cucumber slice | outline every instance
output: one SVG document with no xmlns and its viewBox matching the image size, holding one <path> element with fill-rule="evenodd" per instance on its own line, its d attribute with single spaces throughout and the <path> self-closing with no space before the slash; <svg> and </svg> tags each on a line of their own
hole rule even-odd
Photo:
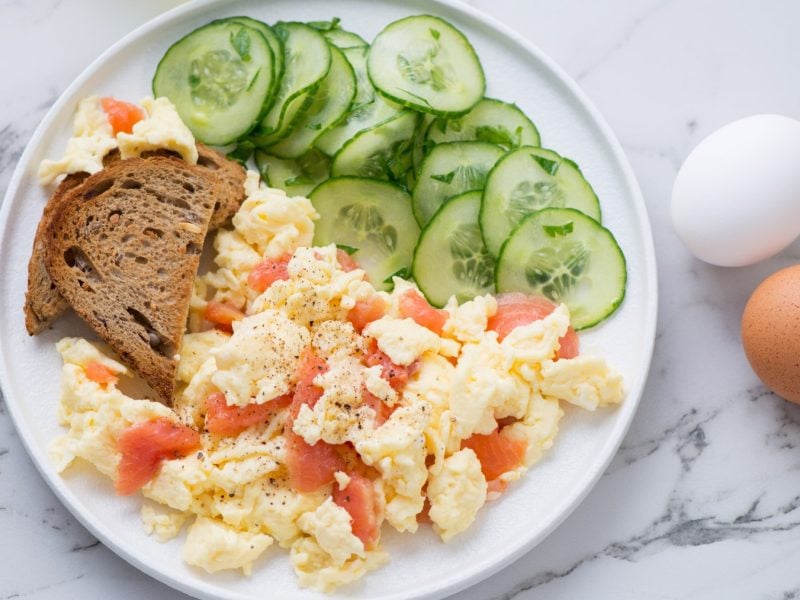
<svg viewBox="0 0 800 600">
<path fill-rule="evenodd" d="M 305 114 L 310 109 L 319 87 L 315 85 L 310 89 L 300 93 L 289 101 L 284 108 L 283 113 L 283 119 L 277 130 L 266 133 L 262 130 L 260 124 L 256 129 L 249 137 L 256 147 L 265 148 L 278 142 L 290 134 L 301 120 Z"/>
<path fill-rule="evenodd" d="M 324 133 L 316 142 L 316 146 L 330 156 L 334 156 L 348 140 L 354 137 L 359 133 L 375 126 L 399 114 L 402 108 L 377 94 L 368 77 L 366 70 L 366 59 L 368 47 L 363 48 L 350 48 L 342 50 L 355 72 L 357 84 L 356 96 L 350 111 L 343 122 Z"/>
<path fill-rule="evenodd" d="M 353 47 L 341 49 L 353 69 L 356 77 L 356 95 L 353 101 L 355 107 L 372 102 L 375 98 L 376 94 L 375 90 L 370 81 L 368 76 L 366 63 L 369 50 L 369 46 Z"/>
<path fill-rule="evenodd" d="M 273 82 L 272 52 L 266 40 L 259 31 L 239 23 L 224 20 L 213 22 L 186 35 L 169 48 L 159 63 L 153 79 L 154 96 L 166 96 L 174 103 L 179 114 L 198 140 L 213 145 L 224 145 L 234 142 L 253 128 L 258 121 Z"/>
<path fill-rule="evenodd" d="M 340 24 L 341 20 L 336 16 L 330 21 L 315 21 L 306 23 L 310 26 L 320 31 L 329 42 L 340 49 L 368 46 L 368 43 L 358 35 L 349 31 L 341 29 Z"/>
<path fill-rule="evenodd" d="M 342 119 L 349 109 L 356 93 L 356 79 L 352 67 L 340 49 L 331 46 L 331 66 L 327 74 L 320 83 L 311 105 L 300 118 L 288 136 L 269 148 L 269 152 L 275 156 L 285 158 L 296 158 L 307 153 L 322 134 Z"/>
<path fill-rule="evenodd" d="M 478 57 L 467 39 L 459 30 L 440 18 L 427 15 L 419 15 L 401 19 L 390 24 L 374 39 L 368 58 L 368 72 L 374 86 L 387 97 L 400 104 L 439 116 L 459 116 L 465 114 L 483 97 L 485 89 L 485 76 Z"/>
<path fill-rule="evenodd" d="M 482 142 L 452 142 L 435 146 L 425 159 L 418 174 L 413 196 L 414 213 L 419 224 L 424 227 L 446 199 L 467 191 L 479 190 L 484 187 L 487 175 L 498 160 L 504 155 L 504 151 L 496 145 Z"/>
<path fill-rule="evenodd" d="M 264 113 L 270 108 L 274 99 L 283 76 L 284 68 L 283 46 L 280 40 L 273 30 L 266 24 L 261 21 L 245 16 L 236 16 L 228 20 L 245 25 L 257 30 L 262 34 L 270 47 L 273 59 L 272 66 L 272 71 L 273 79 L 267 100 L 263 109 Z"/>
<path fill-rule="evenodd" d="M 496 268 L 496 285 L 498 292 L 520 292 L 543 295 L 557 303 L 565 303 L 570 310 L 572 326 L 577 330 L 590 327 L 605 319 L 616 310 L 623 300 L 626 286 L 626 262 L 623 254 L 611 232 L 580 211 L 569 208 L 546 208 L 530 215 L 523 220 L 502 246 Z"/>
<path fill-rule="evenodd" d="M 263 151 L 255 151 L 255 161 L 261 175 L 270 187 L 282 189 L 290 196 L 308 196 L 315 187 L 330 176 L 330 159 L 322 153 L 316 150 L 312 150 L 307 154 L 295 159 L 283 159 L 272 156 Z"/>
<path fill-rule="evenodd" d="M 326 132 L 318 139 L 316 146 L 330 156 L 336 155 L 348 141 L 360 134 L 380 124 L 399 116 L 402 111 L 398 106 L 377 95 L 372 102 L 356 107 L 345 119 L 342 123 Z"/>
<path fill-rule="evenodd" d="M 547 207 L 565 207 L 580 210 L 597 221 L 601 220 L 600 206 L 596 194 L 573 162 L 550 150 L 529 146 L 520 148 L 505 156 L 490 173 L 486 183 L 481 209 L 480 222 L 486 244 L 493 256 L 498 256 L 502 244 L 517 224 L 528 214 Z"/>
<path fill-rule="evenodd" d="M 352 256 L 367 273 L 370 281 L 376 288 L 387 290 L 391 287 L 390 279 L 393 274 L 410 267 L 415 246 L 419 236 L 419 229 L 412 213 L 410 196 L 399 187 L 387 182 L 355 177 L 330 178 L 311 192 L 310 199 L 321 218 L 316 222 L 313 242 L 316 246 L 336 243 L 358 249 Z"/>
<path fill-rule="evenodd" d="M 484 98 L 467 114 L 457 119 L 436 118 L 427 130 L 426 139 L 429 145 L 457 141 L 481 141 L 496 144 L 508 150 L 525 145 L 540 146 L 539 132 L 533 123 L 516 105 L 503 102 L 499 100 Z"/>
<path fill-rule="evenodd" d="M 323 32 L 323 36 L 332 44 L 340 49 L 356 48 L 361 47 L 368 47 L 369 45 L 365 40 L 355 33 L 345 30 L 336 28 Z"/>
<path fill-rule="evenodd" d="M 285 70 L 274 102 L 271 108 L 261 121 L 256 135 L 253 139 L 257 145 L 262 146 L 273 144 L 287 135 L 297 120 L 298 114 L 309 107 L 311 100 L 307 93 L 318 84 L 330 69 L 331 57 L 329 46 L 319 31 L 302 23 L 294 22 L 277 23 L 273 28 L 283 44 Z"/>
<path fill-rule="evenodd" d="M 444 203 L 422 231 L 415 251 L 412 272 L 414 279 L 429 301 L 436 306 L 444 306 L 452 295 L 460 302 L 471 300 L 477 296 L 494 292 L 494 259 L 485 247 L 477 221 L 481 199 L 481 191 L 471 191 L 451 198 Z"/>
<path fill-rule="evenodd" d="M 332 167 L 332 176 L 337 177 L 348 175 L 396 181 L 410 168 L 410 141 L 418 121 L 418 113 L 405 109 L 394 117 L 360 133 L 346 143 L 334 156 Z"/>
<path fill-rule="evenodd" d="M 397 105 L 387 100 L 377 93 L 369 80 L 366 69 L 366 58 L 369 48 L 350 48 L 342 50 L 356 73 L 357 87 L 356 97 L 350 112 L 343 122 L 322 135 L 316 143 L 317 147 L 330 156 L 334 156 L 346 142 L 358 134 L 386 121 L 400 113 L 403 109 Z"/>
</svg>

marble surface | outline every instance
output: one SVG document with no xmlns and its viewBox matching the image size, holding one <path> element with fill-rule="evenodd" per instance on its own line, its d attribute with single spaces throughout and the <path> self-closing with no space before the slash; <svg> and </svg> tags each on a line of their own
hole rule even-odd
<svg viewBox="0 0 800 600">
<path fill-rule="evenodd" d="M 526 0 L 474 0 L 470 3 L 512 26 L 538 44 L 576 78 L 616 131 L 634 166 L 650 211 L 658 257 L 661 299 L 655 356 L 641 407 L 617 457 L 585 502 L 535 551 L 458 597 L 468 600 L 597 598 L 602 599 L 790 599 L 800 597 L 800 488 L 794 480 L 800 470 L 800 407 L 791 406 L 765 390 L 749 369 L 739 343 L 739 318 L 748 295 L 762 278 L 781 267 L 800 262 L 800 244 L 795 244 L 778 257 L 747 269 L 720 269 L 695 261 L 674 237 L 669 220 L 669 196 L 676 170 L 690 149 L 712 130 L 735 118 L 766 111 L 800 118 L 798 77 L 800 4 L 786 0 L 628 0 L 537 2 Z M 71 517 L 47 487 L 22 448 L 0 398 L 0 599 L 125 598 L 173 599 L 185 597 L 142 574 L 101 545 Z M 17 160 L 35 126 L 59 94 L 96 55 L 129 30 L 178 3 L 174 0 L 103 2 L 99 0 L 0 0 L 0 55 L 4 56 L 0 121 L 0 190 L 4 191 Z"/>
</svg>

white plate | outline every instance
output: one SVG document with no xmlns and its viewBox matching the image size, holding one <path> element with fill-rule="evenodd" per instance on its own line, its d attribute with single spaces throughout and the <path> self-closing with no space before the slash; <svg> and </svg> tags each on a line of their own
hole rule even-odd
<svg viewBox="0 0 800 600">
<path fill-rule="evenodd" d="M 628 260 L 628 294 L 620 310 L 607 323 L 582 335 L 582 350 L 601 353 L 624 374 L 629 395 L 620 408 L 592 413 L 569 409 L 554 447 L 520 484 L 515 484 L 501 500 L 486 506 L 471 529 L 445 546 L 424 526 L 417 535 L 385 535 L 392 563 L 339 592 L 339 597 L 381 599 L 440 598 L 476 583 L 534 547 L 566 517 L 587 494 L 610 461 L 632 420 L 647 375 L 655 332 L 657 289 L 653 242 L 644 204 L 630 167 L 611 131 L 574 83 L 550 59 L 516 33 L 456 0 L 421 0 L 401 2 L 386 0 L 285 0 L 206 1 L 182 6 L 144 25 L 105 52 L 61 96 L 36 131 L 13 176 L 0 213 L 0 271 L 4 275 L 0 299 L 0 373 L 8 407 L 28 451 L 50 486 L 72 513 L 99 539 L 128 562 L 167 584 L 200 598 L 320 598 L 316 593 L 299 589 L 285 551 L 270 548 L 249 579 L 232 572 L 210 575 L 181 563 L 181 538 L 162 545 L 144 534 L 139 517 L 140 497 L 118 498 L 109 480 L 88 469 L 74 468 L 63 477 L 56 473 L 47 455 L 47 444 L 62 432 L 56 418 L 61 363 L 53 343 L 63 335 L 89 335 L 75 317 L 59 320 L 54 330 L 31 339 L 24 330 L 22 310 L 30 245 L 47 193 L 36 184 L 35 170 L 42 157 L 58 157 L 69 134 L 73 110 L 82 97 L 95 93 L 136 100 L 148 94 L 155 65 L 168 46 L 190 30 L 215 18 L 244 14 L 272 23 L 278 20 L 323 20 L 339 15 L 345 26 L 370 39 L 391 21 L 413 13 L 431 13 L 444 17 L 464 31 L 476 49 L 487 75 L 487 95 L 518 103 L 540 129 L 544 144 L 577 161 L 600 197 L 605 224 L 614 232 Z"/>
</svg>

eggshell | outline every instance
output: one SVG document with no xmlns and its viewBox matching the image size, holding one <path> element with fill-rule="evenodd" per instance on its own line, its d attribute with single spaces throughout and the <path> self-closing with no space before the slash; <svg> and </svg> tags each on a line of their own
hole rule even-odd
<svg viewBox="0 0 800 600">
<path fill-rule="evenodd" d="M 746 356 L 753 370 L 766 386 L 777 394 L 790 401 L 800 403 L 800 264 L 776 272 L 761 283 L 752 294 L 745 308 L 742 318 L 742 340 Z"/>
<path fill-rule="evenodd" d="M 720 266 L 741 266 L 755 263 L 781 251 L 800 234 L 800 121 L 777 115 L 756 115 L 730 123 L 708 136 L 688 156 L 677 175 L 673 190 L 671 212 L 675 231 L 692 253 L 702 260 Z"/>
</svg>

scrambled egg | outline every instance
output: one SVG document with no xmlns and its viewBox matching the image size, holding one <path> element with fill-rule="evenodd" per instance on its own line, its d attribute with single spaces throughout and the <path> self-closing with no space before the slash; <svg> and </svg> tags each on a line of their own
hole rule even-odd
<svg viewBox="0 0 800 600">
<path fill-rule="evenodd" d="M 181 120 L 173 103 L 166 97 L 157 98 L 145 97 L 140 103 L 145 112 L 145 118 L 133 125 L 131 133 L 120 132 L 117 136 L 121 159 L 136 157 L 147 151 L 163 149 L 177 153 L 189 164 L 196 164 L 198 160 L 198 152 L 193 135 L 186 125 Z"/>
<path fill-rule="evenodd" d="M 68 141 L 63 158 L 56 160 L 43 159 L 38 170 L 39 183 L 44 186 L 49 185 L 63 175 L 82 172 L 93 174 L 103 170 L 103 160 L 112 150 L 119 148 L 122 159 L 138 156 L 145 151 L 164 149 L 178 152 L 189 164 L 197 164 L 198 153 L 193 135 L 181 120 L 174 105 L 165 97 L 155 99 L 148 97 L 140 101 L 145 113 L 145 118 L 135 124 L 131 134 L 121 132 L 115 135 L 98 96 L 89 96 L 79 103 L 73 122 L 73 135 Z"/>
<path fill-rule="evenodd" d="M 435 529 L 446 542 L 469 527 L 474 520 L 478 511 L 486 501 L 487 493 L 487 483 L 481 469 L 481 464 L 473 450 L 467 448 L 456 452 L 446 458 L 439 473 L 431 476 L 428 486 L 428 496 L 431 506 L 429 514 Z"/>
<path fill-rule="evenodd" d="M 228 342 L 212 351 L 217 369 L 211 380 L 226 396 L 228 404 L 243 406 L 252 403 L 261 404 L 289 392 L 292 376 L 296 368 L 297 359 L 310 341 L 308 330 L 295 324 L 280 311 L 267 310 L 247 317 L 236 324 L 233 334 Z"/>
<path fill-rule="evenodd" d="M 103 167 L 103 158 L 110 152 L 118 146 L 106 114 L 102 108 L 100 98 L 96 96 L 90 96 L 79 103 L 73 124 L 73 135 L 68 141 L 64 156 L 59 160 L 43 160 L 38 171 L 39 180 L 41 185 L 49 185 L 58 177 L 62 175 L 80 172 L 86 172 L 92 174 L 100 171 Z"/>
<path fill-rule="evenodd" d="M 272 544 L 287 549 L 301 585 L 328 592 L 355 580 L 389 560 L 378 541 L 366 546 L 356 534 L 351 514 L 336 502 L 336 490 L 345 494 L 357 472 L 373 480 L 377 521 L 404 533 L 417 530 L 427 503 L 430 522 L 445 543 L 469 528 L 483 505 L 538 461 L 555 441 L 565 402 L 590 410 L 620 402 L 624 395 L 622 380 L 599 356 L 555 360 L 560 340 L 569 326 L 569 311 L 562 305 L 544 319 L 519 327 L 502 340 L 486 327 L 498 308 L 493 296 L 478 297 L 459 306 L 453 299 L 446 307 L 448 318 L 440 336 L 401 314 L 399 297 L 414 284 L 397 279 L 393 293 L 376 292 L 361 269 L 344 271 L 333 246 L 310 248 L 316 214 L 309 201 L 263 187 L 252 172 L 245 186 L 248 197 L 233 220 L 233 229 L 216 234 L 216 269 L 198 278 L 190 310 L 201 323 L 203 309 L 210 300 L 232 303 L 246 313 L 229 334 L 218 330 L 194 331 L 185 336 L 178 373 L 179 391 L 172 409 L 154 402 L 126 397 L 113 382 L 98 384 L 87 377 L 86 365 L 97 361 L 121 378 L 129 375 L 125 367 L 85 340 L 66 338 L 57 345 L 64 361 L 60 418 L 68 432 L 53 443 L 51 453 L 60 470 L 77 458 L 88 461 L 109 477 L 116 478 L 120 455 L 115 442 L 125 427 L 159 417 L 182 423 L 201 431 L 201 449 L 183 458 L 164 461 L 156 475 L 140 490 L 151 502 L 141 510 L 146 531 L 162 541 L 175 536 L 189 523 L 183 551 L 185 562 L 210 572 L 237 568 L 248 575 Z M 312 377 L 320 398 L 289 409 L 287 401 L 264 422 L 254 424 L 235 436 L 214 435 L 204 430 L 207 396 L 222 392 L 229 406 L 238 408 L 266 403 L 293 393 L 303 355 L 311 349 L 327 367 Z M 314 493 L 301 493 L 291 487 L 289 432 L 307 444 L 331 444 L 355 453 L 361 472 L 350 464 Z M 482 461 L 494 459 L 462 444 L 474 435 L 494 435 L 524 446 L 524 457 L 493 481 L 487 481 Z M 287 276 L 260 292 L 250 288 L 247 277 L 262 260 L 288 259 Z M 353 306 L 377 296 L 383 300 L 388 312 L 358 333 L 346 318 Z M 405 385 L 394 385 L 381 366 L 386 359 L 409 376 Z M 367 356 L 378 349 L 379 361 L 370 363 Z"/>
</svg>

